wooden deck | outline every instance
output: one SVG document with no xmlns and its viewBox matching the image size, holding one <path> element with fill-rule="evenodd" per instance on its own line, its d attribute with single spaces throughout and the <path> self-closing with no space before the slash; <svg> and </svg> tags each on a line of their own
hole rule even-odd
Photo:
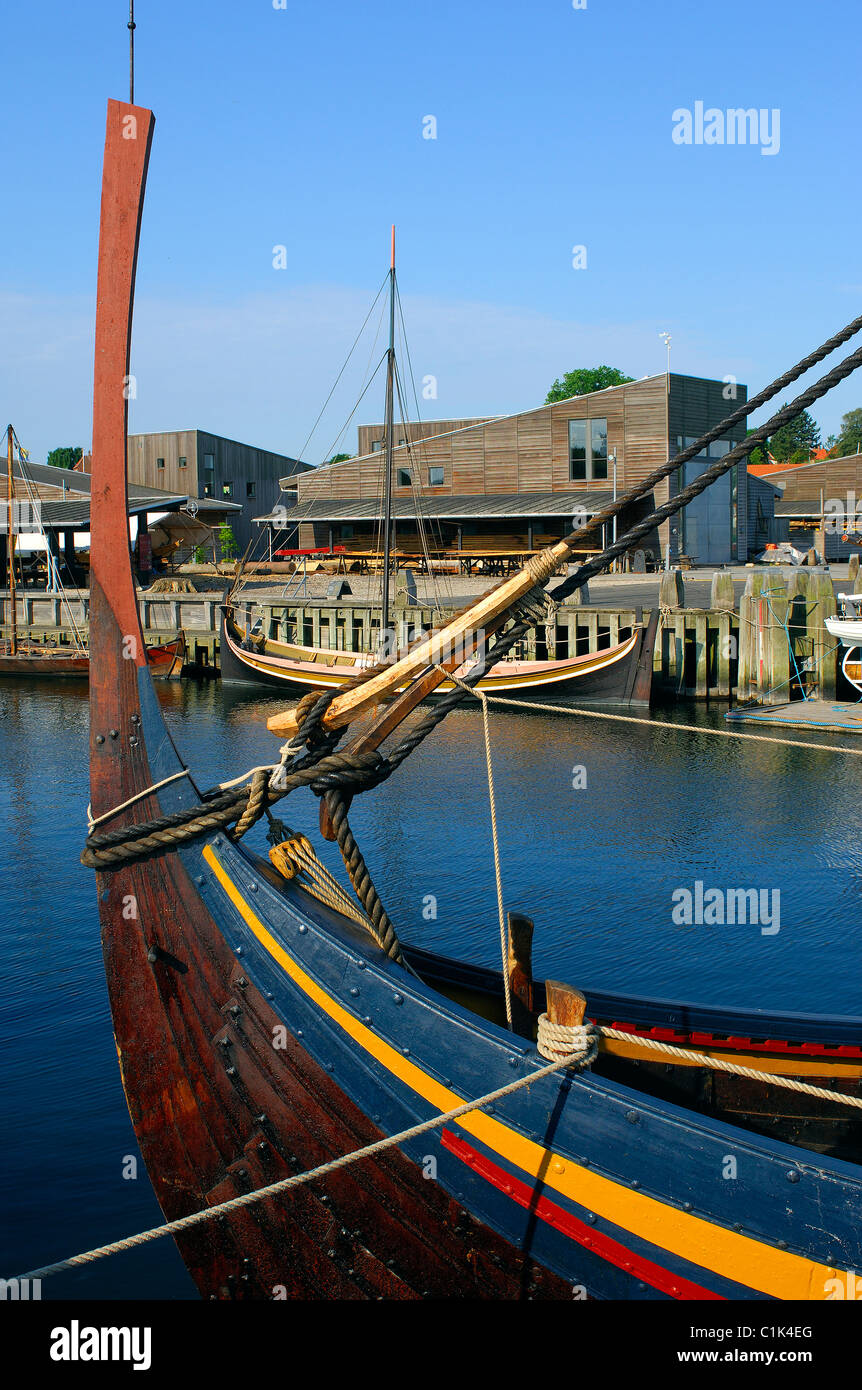
<svg viewBox="0 0 862 1390">
<path fill-rule="evenodd" d="M 813 729 L 818 731 L 862 734 L 862 703 L 841 703 L 814 699 L 796 701 L 779 706 L 740 708 L 733 709 L 725 715 L 727 721 L 770 725 L 799 729 Z"/>
</svg>

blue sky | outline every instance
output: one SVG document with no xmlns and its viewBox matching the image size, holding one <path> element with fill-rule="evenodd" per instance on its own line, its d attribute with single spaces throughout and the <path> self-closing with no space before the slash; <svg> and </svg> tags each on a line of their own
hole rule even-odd
<svg viewBox="0 0 862 1390">
<path fill-rule="evenodd" d="M 861 311 L 858 59 L 862 11 L 854 0 L 725 0 L 721 6 L 678 0 L 533 1 L 289 0 L 277 10 L 271 0 L 137 0 L 137 97 L 157 118 L 140 253 L 133 360 L 139 395 L 131 406 L 131 430 L 205 428 L 285 453 L 298 454 L 387 269 L 389 224 L 398 226 L 399 275 L 415 374 L 437 378 L 438 399 L 422 403 L 425 417 L 508 413 L 540 403 L 555 375 L 605 361 L 637 376 L 664 371 L 663 329 L 672 332 L 672 369 L 707 376 L 734 375 L 755 390 Z M 0 407 L 38 459 L 57 444 L 89 444 L 99 187 L 106 98 L 128 96 L 125 0 L 44 1 L 6 9 L 0 123 L 6 196 L 0 231 Z M 780 110 L 780 149 L 767 156 L 757 144 L 679 145 L 672 138 L 674 112 L 706 107 Z M 314 463 L 328 455 L 363 380 L 370 338 L 304 455 Z M 814 411 L 827 434 L 862 398 L 858 377 Z M 383 403 L 378 391 L 367 397 L 345 440 L 353 448 L 356 420 L 379 419 Z M 587 269 L 571 266 L 575 245 L 587 247 Z M 423 139 L 423 117 L 436 117 L 437 139 Z M 286 269 L 273 269 L 273 246 L 286 247 Z"/>
</svg>

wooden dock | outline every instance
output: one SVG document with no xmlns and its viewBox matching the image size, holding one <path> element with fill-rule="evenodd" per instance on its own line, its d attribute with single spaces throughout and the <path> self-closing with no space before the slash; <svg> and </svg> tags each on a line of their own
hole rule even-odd
<svg viewBox="0 0 862 1390">
<path fill-rule="evenodd" d="M 760 706 L 737 708 L 728 712 L 724 718 L 731 723 L 747 723 L 846 734 L 862 734 L 862 703 L 853 704 L 816 699 L 804 699 L 777 706 Z"/>
</svg>

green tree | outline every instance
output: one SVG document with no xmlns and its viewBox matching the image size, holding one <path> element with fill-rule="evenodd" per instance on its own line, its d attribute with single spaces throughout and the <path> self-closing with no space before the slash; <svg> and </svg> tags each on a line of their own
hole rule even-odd
<svg viewBox="0 0 862 1390">
<path fill-rule="evenodd" d="M 224 560 L 229 560 L 235 557 L 237 553 L 237 543 L 231 527 L 229 523 L 225 521 L 219 526 L 217 534 L 221 558 Z"/>
<path fill-rule="evenodd" d="M 325 462 L 329 465 L 337 464 L 343 461 L 348 461 L 352 456 L 346 453 L 337 453 Z"/>
<path fill-rule="evenodd" d="M 769 460 L 767 456 L 767 452 L 769 448 L 769 442 L 768 440 L 761 444 L 756 445 L 749 456 L 749 462 L 755 466 L 760 466 L 768 464 Z M 745 432 L 749 435 L 755 432 L 753 429 L 749 429 Z"/>
<path fill-rule="evenodd" d="M 804 411 L 779 429 L 770 440 L 770 451 L 777 462 L 803 462 L 807 460 L 811 449 L 819 447 L 821 440 L 821 432 L 815 421 L 808 412 Z"/>
<path fill-rule="evenodd" d="M 635 379 L 626 375 L 618 369 L 603 365 L 590 369 L 578 369 L 565 373 L 561 379 L 555 380 L 546 397 L 546 404 L 563 400 L 631 382 Z"/>
<path fill-rule="evenodd" d="M 72 469 L 82 457 L 83 450 L 80 446 L 56 448 L 48 453 L 46 463 L 51 466 L 67 469 Z"/>
<path fill-rule="evenodd" d="M 849 412 L 842 417 L 840 434 L 837 441 L 838 455 L 840 456 L 862 452 L 862 408 L 857 408 Z"/>
</svg>

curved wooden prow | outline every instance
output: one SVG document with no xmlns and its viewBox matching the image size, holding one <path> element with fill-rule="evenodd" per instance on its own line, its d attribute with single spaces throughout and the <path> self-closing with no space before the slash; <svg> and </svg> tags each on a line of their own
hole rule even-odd
<svg viewBox="0 0 862 1390">
<path fill-rule="evenodd" d="M 139 708 L 136 669 L 147 664 L 130 559 L 126 470 L 131 328 L 138 246 L 146 178 L 155 120 L 150 110 L 112 100 L 108 104 L 101 205 L 96 318 L 91 508 L 90 629 L 90 729 L 91 805 L 95 816 L 121 801 L 122 784 L 132 787 L 142 750 L 134 759 L 112 757 L 135 735 L 130 721 Z"/>
</svg>

